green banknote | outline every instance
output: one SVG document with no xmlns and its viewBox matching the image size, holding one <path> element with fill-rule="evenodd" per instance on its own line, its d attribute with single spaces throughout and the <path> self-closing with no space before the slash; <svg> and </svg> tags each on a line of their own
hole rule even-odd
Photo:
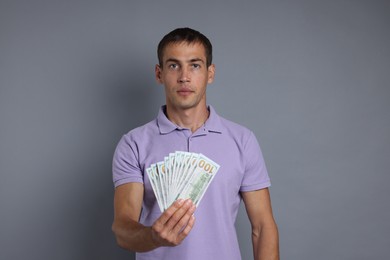
<svg viewBox="0 0 390 260">
<path fill-rule="evenodd" d="M 196 206 L 198 206 L 207 189 L 220 167 L 218 164 L 209 158 L 202 154 L 185 152 L 181 151 L 177 151 L 164 157 L 164 160 L 150 165 L 151 166 L 145 170 L 149 179 L 159 207 L 162 212 L 168 208 L 172 203 L 178 199 L 191 199 Z"/>
</svg>

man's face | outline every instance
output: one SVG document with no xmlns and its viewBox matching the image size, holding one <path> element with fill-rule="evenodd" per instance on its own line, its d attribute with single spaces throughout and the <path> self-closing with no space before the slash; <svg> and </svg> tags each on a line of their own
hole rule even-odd
<svg viewBox="0 0 390 260">
<path fill-rule="evenodd" d="M 166 46 L 163 53 L 162 66 L 156 64 L 156 69 L 155 69 L 157 81 L 165 86 L 166 102 L 167 106 L 176 110 L 183 110 L 205 106 L 206 106 L 206 90 L 207 84 L 212 82 L 214 78 L 214 64 L 207 67 L 205 50 L 203 45 L 197 43 L 191 44 L 184 42 L 181 43 L 173 44 Z"/>
</svg>

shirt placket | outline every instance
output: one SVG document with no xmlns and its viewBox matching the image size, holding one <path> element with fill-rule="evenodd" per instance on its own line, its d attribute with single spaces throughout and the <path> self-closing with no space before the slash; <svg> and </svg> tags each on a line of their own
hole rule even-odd
<svg viewBox="0 0 390 260">
<path fill-rule="evenodd" d="M 207 135 L 207 130 L 204 128 L 200 128 L 195 132 L 190 134 L 187 139 L 187 144 L 188 152 L 191 152 L 197 150 L 196 147 L 196 140 L 197 140 L 202 137 L 206 135 Z"/>
</svg>

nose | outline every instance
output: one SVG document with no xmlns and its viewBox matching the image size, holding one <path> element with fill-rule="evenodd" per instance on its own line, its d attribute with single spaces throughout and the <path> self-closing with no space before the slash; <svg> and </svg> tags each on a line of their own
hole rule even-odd
<svg viewBox="0 0 390 260">
<path fill-rule="evenodd" d="M 190 80 L 190 74 L 188 69 L 186 68 L 182 68 L 180 72 L 179 79 L 178 77 L 178 82 L 181 83 L 189 82 Z"/>
</svg>

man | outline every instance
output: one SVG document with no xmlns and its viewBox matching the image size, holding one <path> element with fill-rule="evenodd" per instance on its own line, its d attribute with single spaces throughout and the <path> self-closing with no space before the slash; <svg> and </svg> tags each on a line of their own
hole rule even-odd
<svg viewBox="0 0 390 260">
<path fill-rule="evenodd" d="M 261 152 L 254 134 L 245 128 L 218 116 L 214 109 L 206 104 L 206 86 L 214 81 L 215 67 L 212 63 L 212 45 L 204 35 L 189 28 L 179 28 L 166 35 L 159 44 L 158 49 L 159 64 L 155 68 L 156 80 L 165 87 L 166 105 L 162 107 L 156 119 L 141 127 L 134 129 L 122 137 L 114 154 L 113 167 L 113 176 L 115 188 L 113 231 L 120 246 L 128 250 L 137 252 L 137 259 L 192 259 L 196 260 L 219 259 L 241 259 L 234 223 L 242 197 L 252 226 L 253 255 L 255 259 L 279 259 L 277 227 L 273 218 L 269 193 L 270 182 Z M 145 171 L 151 164 L 161 161 L 171 152 L 183 151 L 203 154 L 221 166 L 197 208 L 190 200 L 177 200 L 161 214 L 149 178 Z"/>
</svg>

